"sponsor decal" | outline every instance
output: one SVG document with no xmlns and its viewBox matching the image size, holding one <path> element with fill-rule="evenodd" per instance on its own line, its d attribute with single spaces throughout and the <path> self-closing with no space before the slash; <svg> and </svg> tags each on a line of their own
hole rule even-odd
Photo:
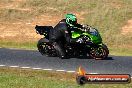
<svg viewBox="0 0 132 88">
<path fill-rule="evenodd" d="M 131 76 L 128 74 L 90 74 L 86 73 L 86 72 L 80 65 L 78 72 L 76 76 L 76 80 L 79 85 L 80 85 L 88 83 L 113 83 L 111 84 L 116 83 L 130 83 L 131 81 Z"/>
</svg>

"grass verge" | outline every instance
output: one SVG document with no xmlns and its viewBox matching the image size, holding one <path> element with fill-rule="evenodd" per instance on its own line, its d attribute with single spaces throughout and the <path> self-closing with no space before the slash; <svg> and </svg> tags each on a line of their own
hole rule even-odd
<svg viewBox="0 0 132 88">
<path fill-rule="evenodd" d="M 114 88 L 112 87 L 117 88 L 131 88 L 132 84 L 132 83 L 128 84 L 87 84 L 83 86 L 78 85 L 75 80 L 75 73 L 56 72 L 48 71 L 35 70 L 27 69 L 10 68 L 5 67 L 3 68 L 4 67 L 0 68 L 0 87 L 3 88 Z"/>
<path fill-rule="evenodd" d="M 19 42 L 5 41 L 1 41 L 0 43 L 0 47 L 5 48 L 13 48 L 26 49 L 32 49 L 36 50 L 37 48 L 37 42 Z"/>
<path fill-rule="evenodd" d="M 121 48 L 117 47 L 111 47 L 110 49 L 109 47 L 110 55 L 121 56 L 132 56 L 132 49 L 130 49 L 126 47 L 119 47 Z"/>
</svg>

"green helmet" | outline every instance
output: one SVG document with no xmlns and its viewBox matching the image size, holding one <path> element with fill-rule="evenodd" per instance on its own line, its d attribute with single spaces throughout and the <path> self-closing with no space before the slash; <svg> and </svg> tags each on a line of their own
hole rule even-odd
<svg viewBox="0 0 132 88">
<path fill-rule="evenodd" d="M 71 26 L 73 26 L 77 23 L 77 19 L 75 15 L 73 14 L 66 14 L 66 23 Z"/>
</svg>

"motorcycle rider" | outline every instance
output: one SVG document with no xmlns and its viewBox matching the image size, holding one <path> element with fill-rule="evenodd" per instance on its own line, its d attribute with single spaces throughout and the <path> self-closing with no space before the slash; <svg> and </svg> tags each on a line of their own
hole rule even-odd
<svg viewBox="0 0 132 88">
<path fill-rule="evenodd" d="M 66 52 L 64 46 L 66 43 L 73 43 L 77 41 L 75 39 L 74 41 L 71 37 L 71 31 L 80 30 L 85 31 L 89 29 L 87 25 L 82 25 L 77 23 L 77 19 L 75 15 L 73 14 L 66 14 L 66 18 L 61 20 L 54 28 L 54 29 L 50 31 L 49 40 L 52 44 L 53 43 L 55 49 L 57 50 L 59 57 L 63 59 L 63 58 L 67 58 Z"/>
</svg>

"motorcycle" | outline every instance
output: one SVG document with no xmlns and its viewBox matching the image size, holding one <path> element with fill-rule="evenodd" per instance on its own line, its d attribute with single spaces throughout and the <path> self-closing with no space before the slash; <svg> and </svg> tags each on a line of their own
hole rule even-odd
<svg viewBox="0 0 132 88">
<path fill-rule="evenodd" d="M 103 45 L 102 39 L 97 29 L 93 28 L 86 28 L 85 31 L 78 30 L 74 31 L 71 30 L 72 38 L 72 39 L 76 39 L 77 40 L 76 43 L 65 44 L 65 47 L 64 45 L 66 52 L 66 53 L 69 57 L 76 56 L 90 56 L 88 57 L 92 58 L 96 60 L 100 60 L 105 59 L 108 57 L 109 51 L 106 45 L 104 43 Z M 53 27 L 51 26 L 39 26 L 37 24 L 35 28 L 37 33 L 41 35 L 44 35 L 44 38 L 41 38 L 38 42 L 37 47 L 39 52 L 43 55 L 54 57 L 58 56 L 58 53 L 52 44 L 52 43 L 49 42 L 49 34 L 50 30 L 53 30 Z M 90 31 L 87 31 L 88 30 Z"/>
</svg>

